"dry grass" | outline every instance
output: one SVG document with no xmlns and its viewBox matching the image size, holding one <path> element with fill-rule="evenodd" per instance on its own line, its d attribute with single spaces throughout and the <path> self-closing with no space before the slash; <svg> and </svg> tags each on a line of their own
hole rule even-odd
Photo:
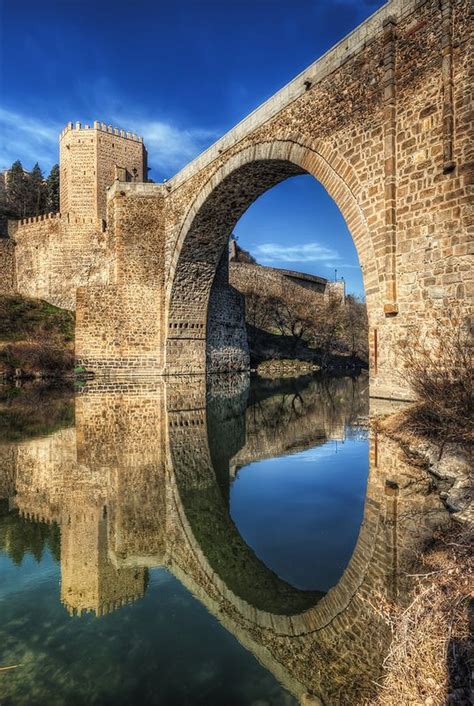
<svg viewBox="0 0 474 706">
<path fill-rule="evenodd" d="M 393 639 L 390 651 L 385 661 L 386 673 L 377 699 L 370 706 L 468 706 L 470 699 L 469 679 L 474 665 L 474 652 L 469 639 L 469 613 L 472 590 L 473 567 L 472 560 L 472 531 L 454 524 L 450 528 L 435 535 L 432 545 L 420 558 L 420 565 L 415 574 L 407 577 L 412 584 L 412 599 L 408 606 L 378 606 L 392 630 Z"/>
<path fill-rule="evenodd" d="M 472 330 L 468 321 L 448 316 L 431 334 L 429 338 L 419 339 L 412 338 L 405 341 L 402 346 L 401 353 L 405 371 L 403 375 L 416 395 L 417 403 L 404 414 L 403 427 L 417 435 L 442 443 L 450 442 L 470 444 L 474 441 L 473 411 L 474 407 L 473 345 Z"/>
<path fill-rule="evenodd" d="M 38 340 L 21 341 L 7 344 L 0 352 L 0 364 L 8 378 L 20 369 L 22 376 L 33 376 L 39 373 L 46 376 L 55 375 L 62 375 L 74 370 L 74 353 L 71 346 L 66 346 L 62 343 L 54 339 L 36 339 Z"/>
<path fill-rule="evenodd" d="M 72 372 L 74 367 L 73 345 L 74 337 L 74 314 L 43 301 L 20 296 L 0 295 L 0 373 L 9 378 L 16 376 L 26 377 L 39 375 L 44 376 L 62 375 Z"/>
</svg>

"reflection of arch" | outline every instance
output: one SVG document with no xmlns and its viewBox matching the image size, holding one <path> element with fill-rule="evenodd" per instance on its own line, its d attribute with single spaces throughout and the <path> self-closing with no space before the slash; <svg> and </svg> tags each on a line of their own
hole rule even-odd
<svg viewBox="0 0 474 706">
<path fill-rule="evenodd" d="M 298 613 L 315 604 L 323 596 L 319 592 L 298 590 L 281 579 L 260 560 L 243 540 L 229 515 L 226 500 L 215 473 L 207 440 L 207 427 L 195 425 L 193 431 L 188 432 L 185 441 L 180 433 L 174 438 L 174 431 L 170 428 L 170 448 L 173 467 L 173 505 L 187 545 L 199 553 L 206 572 L 219 578 L 242 602 L 263 611 L 265 606 L 277 615 Z M 200 449 L 198 469 L 194 474 L 188 463 L 193 449 Z"/>
<path fill-rule="evenodd" d="M 188 423 L 186 435 L 179 433 L 180 426 L 170 423 L 168 432 L 171 478 L 171 492 L 169 498 L 173 506 L 172 515 L 176 518 L 181 543 L 189 554 L 181 568 L 194 577 L 201 586 L 212 585 L 212 592 L 231 605 L 248 627 L 270 628 L 282 636 L 301 636 L 326 628 L 347 608 L 361 587 L 374 573 L 380 575 L 391 563 L 390 551 L 385 557 L 386 537 L 383 521 L 385 508 L 380 481 L 375 471 L 371 471 L 363 521 L 352 557 L 339 583 L 323 597 L 313 592 L 298 591 L 290 587 L 264 566 L 244 543 L 229 517 L 224 494 L 219 486 L 212 460 L 212 443 L 208 440 L 206 427 Z M 318 404 L 314 404 L 312 424 L 316 438 L 308 437 L 305 442 L 308 447 L 316 443 L 322 432 L 317 417 Z M 311 383 L 308 387 L 310 400 L 321 399 Z M 229 445 L 235 430 L 230 429 Z M 191 457 L 196 467 L 194 471 L 190 462 Z M 281 422 L 287 427 L 285 415 Z M 195 458 L 199 448 L 199 461 Z M 241 570 L 246 561 L 246 571 Z M 249 579 L 248 585 L 242 582 Z"/>
<path fill-rule="evenodd" d="M 246 148 L 228 160 L 205 184 L 190 208 L 180 227 L 172 254 L 166 290 L 168 320 L 167 367 L 170 372 L 180 356 L 179 370 L 197 372 L 196 363 L 203 371 L 208 301 L 217 266 L 223 250 L 235 223 L 256 198 L 278 183 L 290 177 L 306 173 L 312 175 L 324 186 L 339 208 L 348 226 L 358 253 L 363 272 L 369 312 L 375 308 L 379 290 L 379 280 L 374 249 L 365 216 L 359 204 L 360 185 L 350 164 L 331 151 L 316 144 L 310 146 L 287 140 L 277 140 Z M 186 345 L 180 345 L 179 340 L 186 340 Z"/>
<path fill-rule="evenodd" d="M 355 549 L 348 566 L 338 584 L 318 601 L 316 592 L 289 592 L 285 598 L 293 602 L 287 604 L 286 614 L 279 610 L 268 609 L 271 600 L 268 593 L 262 594 L 262 602 L 256 590 L 252 597 L 249 591 L 234 592 L 235 586 L 229 584 L 229 577 L 233 578 L 229 572 L 219 570 L 219 561 L 225 561 L 226 554 L 217 552 L 217 556 L 209 558 L 210 537 L 204 537 L 205 542 L 201 543 L 203 537 L 196 528 L 192 517 L 188 517 L 186 497 L 179 491 L 178 484 L 173 487 L 173 504 L 189 548 L 203 573 L 221 597 L 234 606 L 241 618 L 251 626 L 257 626 L 264 629 L 269 627 L 277 634 L 289 637 L 308 634 L 328 627 L 349 605 L 370 573 L 384 572 L 390 562 L 390 556 L 386 567 L 383 566 L 384 559 L 383 552 L 386 542 L 384 527 L 381 523 L 383 516 L 384 508 L 369 498 L 366 502 L 363 521 Z M 279 593 L 275 590 L 273 607 L 284 605 L 285 593 L 282 589 Z M 312 593 L 312 600 L 307 600 L 307 606 L 303 607 L 303 599 L 296 594 Z M 267 608 L 262 609 L 263 601 Z M 233 543 L 229 541 L 230 551 Z M 251 578 L 256 582 L 254 573 Z"/>
</svg>

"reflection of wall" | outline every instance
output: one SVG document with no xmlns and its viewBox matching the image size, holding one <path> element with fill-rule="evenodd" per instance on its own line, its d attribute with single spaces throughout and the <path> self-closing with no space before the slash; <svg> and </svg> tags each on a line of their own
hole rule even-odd
<svg viewBox="0 0 474 706">
<path fill-rule="evenodd" d="M 232 385 L 221 384 L 212 400 L 207 396 L 205 382 L 198 378 L 132 386 L 89 383 L 76 400 L 76 429 L 63 430 L 50 436 L 0 448 L 0 489 L 12 495 L 22 514 L 58 521 L 61 529 L 61 597 L 71 612 L 93 610 L 100 615 L 144 594 L 146 567 L 166 565 L 201 602 L 298 697 L 307 690 L 322 696 L 326 703 L 356 704 L 373 690 L 391 636 L 377 609 L 381 599 L 396 600 L 399 583 L 398 568 L 408 563 L 413 552 L 431 531 L 431 523 L 444 520 L 437 496 L 429 494 L 429 485 L 420 470 L 409 465 L 393 442 L 372 433 L 370 441 L 370 470 L 363 522 L 354 554 L 339 584 L 323 597 L 293 590 L 259 562 L 239 536 L 229 516 L 223 468 L 231 456 L 250 460 L 315 445 L 340 425 L 364 415 L 363 404 L 351 381 L 340 381 L 327 388 L 313 381 L 295 390 L 289 387 L 251 390 L 250 405 L 244 413 L 245 390 L 239 380 L 234 395 Z M 294 416 L 294 399 L 300 403 L 298 416 Z M 224 436 L 213 447 L 220 428 Z M 266 412 L 254 417 L 256 406 Z"/>
<path fill-rule="evenodd" d="M 244 446 L 232 459 L 232 475 L 240 467 L 253 461 L 287 453 L 297 452 L 316 444 L 322 444 L 329 440 L 345 440 L 345 426 L 357 417 L 360 407 L 368 404 L 365 376 L 355 380 L 345 378 L 332 380 L 330 384 L 309 378 L 306 385 L 297 386 L 293 381 L 287 383 L 282 392 L 274 391 L 271 395 L 264 389 L 255 393 L 246 411 L 246 441 Z"/>
<path fill-rule="evenodd" d="M 104 468 L 93 468 L 77 462 L 75 429 L 71 428 L 56 432 L 52 435 L 19 443 L 0 446 L 0 471 L 7 470 L 7 459 L 13 459 L 9 473 L 1 473 L 4 488 L 12 498 L 14 504 L 25 517 L 44 522 L 58 522 L 61 534 L 61 599 L 71 613 L 93 611 L 100 615 L 143 595 L 145 586 L 145 570 L 140 568 L 116 569 L 110 560 L 108 550 L 107 521 L 104 514 L 107 501 L 109 478 Z M 8 485 L 3 481 L 5 477 L 11 479 Z"/>
</svg>

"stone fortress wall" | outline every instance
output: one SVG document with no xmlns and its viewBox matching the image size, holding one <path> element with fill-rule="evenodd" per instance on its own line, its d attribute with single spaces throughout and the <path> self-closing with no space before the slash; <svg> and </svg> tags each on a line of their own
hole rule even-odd
<svg viewBox="0 0 474 706">
<path fill-rule="evenodd" d="M 326 278 L 305 273 L 267 266 L 251 262 L 244 256 L 236 241 L 231 237 L 229 248 L 229 283 L 244 295 L 251 293 L 266 297 L 282 298 L 291 301 L 302 301 L 310 303 L 318 300 L 322 295 L 326 300 L 330 297 L 335 298 L 342 302 L 345 302 L 345 284 L 344 280 L 331 281 Z"/>
<path fill-rule="evenodd" d="M 255 264 L 230 261 L 229 266 L 229 283 L 244 295 L 254 293 L 263 297 L 283 299 L 292 302 L 304 302 L 309 304 L 334 297 L 343 302 L 345 298 L 345 286 L 344 281 L 333 282 L 301 273 L 278 269 Z"/>
</svg>

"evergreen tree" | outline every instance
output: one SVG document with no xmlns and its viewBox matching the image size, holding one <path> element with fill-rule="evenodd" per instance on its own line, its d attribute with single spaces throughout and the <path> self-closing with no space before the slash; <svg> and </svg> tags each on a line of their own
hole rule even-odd
<svg viewBox="0 0 474 706">
<path fill-rule="evenodd" d="M 45 213 L 46 209 L 46 202 L 47 196 L 46 185 L 42 171 L 38 163 L 35 163 L 30 175 L 29 178 L 28 216 L 36 216 Z"/>
<path fill-rule="evenodd" d="M 60 178 L 59 165 L 55 164 L 52 168 L 46 182 L 47 194 L 47 211 L 56 213 L 59 212 L 59 180 Z"/>
<path fill-rule="evenodd" d="M 9 216 L 15 218 L 25 218 L 28 214 L 29 190 L 28 177 L 25 172 L 20 161 L 18 160 L 12 164 L 7 176 L 6 192 L 7 207 Z"/>
</svg>

